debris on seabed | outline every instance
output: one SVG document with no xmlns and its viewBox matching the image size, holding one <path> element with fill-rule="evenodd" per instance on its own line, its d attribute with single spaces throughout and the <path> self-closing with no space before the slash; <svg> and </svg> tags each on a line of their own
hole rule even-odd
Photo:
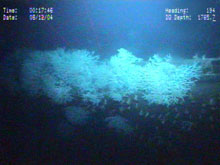
<svg viewBox="0 0 220 165">
<path fill-rule="evenodd" d="M 121 106 L 119 109 L 120 112 L 123 112 L 124 111 L 124 107 Z"/>
<path fill-rule="evenodd" d="M 145 115 L 145 117 L 148 117 L 149 116 L 149 112 L 146 112 Z"/>
<path fill-rule="evenodd" d="M 138 103 L 135 103 L 135 108 L 138 109 Z"/>
<path fill-rule="evenodd" d="M 174 117 L 177 118 L 181 115 L 178 113 L 176 113 L 178 114 Z"/>
<path fill-rule="evenodd" d="M 138 96 L 136 94 L 134 97 L 135 102 L 136 101 L 138 100 Z"/>
<path fill-rule="evenodd" d="M 215 99 L 214 98 L 210 98 L 209 103 L 211 105 L 215 105 Z"/>
<path fill-rule="evenodd" d="M 107 99 L 104 99 L 104 105 L 108 104 L 107 103 Z"/>
<path fill-rule="evenodd" d="M 162 115 L 161 113 L 158 117 L 158 119 L 161 119 Z"/>
<path fill-rule="evenodd" d="M 128 98 L 126 103 L 127 103 L 129 106 L 131 102 L 131 98 L 130 97 Z"/>
<path fill-rule="evenodd" d="M 144 111 L 140 110 L 139 115 L 142 116 L 143 116 L 143 112 Z"/>
<path fill-rule="evenodd" d="M 209 119 L 212 123 L 214 120 L 212 116 L 210 116 Z"/>
</svg>

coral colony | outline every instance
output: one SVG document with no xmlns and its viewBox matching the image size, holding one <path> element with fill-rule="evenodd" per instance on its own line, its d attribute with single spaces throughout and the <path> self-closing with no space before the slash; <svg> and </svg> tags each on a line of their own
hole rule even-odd
<svg viewBox="0 0 220 165">
<path fill-rule="evenodd" d="M 59 49 L 52 51 L 36 51 L 27 56 L 23 62 L 21 74 L 22 86 L 30 95 L 44 95 L 51 99 L 54 103 L 63 104 L 68 103 L 77 98 L 95 105 L 99 105 L 103 101 L 110 100 L 120 102 L 127 102 L 128 98 L 131 97 L 137 99 L 141 99 L 145 101 L 149 104 L 159 104 L 167 106 L 175 105 L 187 97 L 191 89 L 200 77 L 201 73 L 201 66 L 196 62 L 189 65 L 173 65 L 171 56 L 161 57 L 158 55 L 154 55 L 146 61 L 133 55 L 132 53 L 125 49 L 121 48 L 116 55 L 112 56 L 109 60 L 102 61 L 92 52 L 85 50 L 69 50 Z"/>
</svg>

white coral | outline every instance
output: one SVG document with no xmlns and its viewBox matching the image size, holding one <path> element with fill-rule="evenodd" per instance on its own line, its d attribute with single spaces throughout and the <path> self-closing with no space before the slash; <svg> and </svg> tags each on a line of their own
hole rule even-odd
<svg viewBox="0 0 220 165">
<path fill-rule="evenodd" d="M 195 84 L 196 80 L 200 78 L 200 75 L 201 67 L 195 63 L 196 64 L 190 65 L 184 65 L 176 66 L 170 63 L 170 56 L 165 58 L 160 58 L 160 57 L 156 55 L 154 56 L 153 56 L 145 66 L 146 77 L 145 82 L 145 86 L 142 87 L 145 91 L 143 98 L 147 100 L 150 103 L 163 104 L 169 106 L 177 103 L 185 98 L 190 90 Z"/>
</svg>

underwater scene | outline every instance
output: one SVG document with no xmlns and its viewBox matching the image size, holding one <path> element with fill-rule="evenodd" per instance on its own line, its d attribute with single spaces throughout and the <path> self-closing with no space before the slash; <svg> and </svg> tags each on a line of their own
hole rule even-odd
<svg viewBox="0 0 220 165">
<path fill-rule="evenodd" d="M 43 0 L 7 0 L 0 2 L 0 86 L 0 164 L 133 164 L 206 164 L 211 165 L 220 164 L 220 20 L 220 0 L 193 0 L 189 1 L 177 0 Z"/>
</svg>

